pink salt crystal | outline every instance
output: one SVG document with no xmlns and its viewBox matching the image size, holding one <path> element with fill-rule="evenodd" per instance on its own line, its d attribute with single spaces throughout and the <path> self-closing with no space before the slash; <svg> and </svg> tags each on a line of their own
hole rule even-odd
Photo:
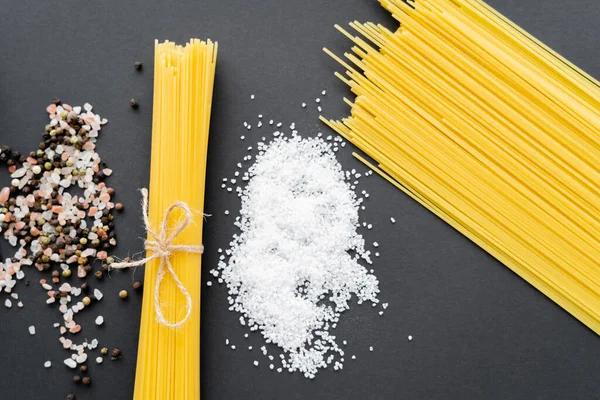
<svg viewBox="0 0 600 400">
<path fill-rule="evenodd" d="M 93 165 L 92 167 L 92 171 L 95 173 L 97 173 L 99 171 L 99 167 L 97 165 Z"/>
<path fill-rule="evenodd" d="M 68 264 L 71 264 L 77 261 L 78 257 L 75 255 L 72 256 L 66 260 L 67 265 Z"/>
<path fill-rule="evenodd" d="M 49 247 L 47 248 L 43 251 L 43 254 L 49 257 L 53 254 L 53 252 L 51 248 Z"/>
<path fill-rule="evenodd" d="M 8 213 L 6 213 L 4 218 L 4 222 L 10 222 L 12 215 L 9 211 Z"/>
<path fill-rule="evenodd" d="M 10 267 L 5 271 L 9 274 L 7 275 L 10 275 L 11 276 L 15 274 L 14 268 L 12 266 Z"/>
<path fill-rule="evenodd" d="M 72 340 L 68 339 L 65 339 L 63 343 L 63 347 L 66 349 L 69 349 L 73 343 Z"/>
<path fill-rule="evenodd" d="M 54 297 L 55 293 L 55 291 L 51 290 L 47 292 L 48 297 Z"/>
<path fill-rule="evenodd" d="M 83 204 L 82 202 L 82 207 L 87 210 L 89 208 L 89 204 L 88 202 L 84 202 Z"/>
<path fill-rule="evenodd" d="M 30 229 L 30 233 L 32 236 L 37 237 L 40 233 L 39 229 L 34 226 Z"/>
<path fill-rule="evenodd" d="M 32 157 L 28 157 L 27 159 L 27 163 L 28 161 L 31 165 L 35 165 L 37 164 L 37 160 L 36 159 Z"/>
<path fill-rule="evenodd" d="M 52 208 L 52 212 L 56 214 L 58 214 L 62 212 L 62 206 L 53 206 Z"/>
<path fill-rule="evenodd" d="M 65 110 L 70 111 L 72 111 L 72 106 L 71 106 L 67 104 L 62 104 L 62 106 Z"/>
<path fill-rule="evenodd" d="M 72 288 L 70 284 L 68 283 L 64 283 L 59 287 L 59 291 L 64 292 L 70 292 Z"/>
<path fill-rule="evenodd" d="M 20 221 L 15 224 L 15 229 L 18 230 L 22 230 L 25 226 L 25 222 L 21 221 Z"/>
<path fill-rule="evenodd" d="M 32 207 L 35 203 L 35 197 L 31 194 L 27 196 L 25 200 L 26 200 L 26 204 L 28 207 Z"/>
<path fill-rule="evenodd" d="M 77 274 L 79 278 L 84 278 L 86 275 L 87 274 L 83 266 L 79 265 Z"/>
<path fill-rule="evenodd" d="M 65 151 L 65 153 L 62 153 L 61 158 L 62 161 L 67 161 L 69 158 L 69 153 L 68 155 Z"/>
<path fill-rule="evenodd" d="M 50 114 L 55 114 L 56 112 L 56 105 L 54 104 L 50 104 L 46 109 L 46 111 Z"/>
<path fill-rule="evenodd" d="M 51 297 L 47 299 L 46 302 L 47 304 L 51 304 L 55 302 L 55 298 L 53 297 Z"/>
<path fill-rule="evenodd" d="M 61 326 L 59 330 L 60 333 L 62 334 L 66 333 L 66 328 Z"/>
<path fill-rule="evenodd" d="M 66 314 L 68 307 L 67 309 L 67 305 L 63 304 L 59 307 L 59 311 L 64 314 L 65 312 Z"/>
<path fill-rule="evenodd" d="M 60 344 L 61 343 L 64 343 L 65 342 L 65 338 L 61 336 L 59 339 Z"/>
<path fill-rule="evenodd" d="M 106 186 L 106 184 L 104 182 L 100 182 L 102 183 L 98 184 L 98 188 L 100 189 L 104 189 Z"/>
<path fill-rule="evenodd" d="M 20 300 L 17 304 L 18 309 L 19 308 L 22 308 L 23 306 L 23 304 Z"/>
<path fill-rule="evenodd" d="M 97 256 L 97 258 L 101 260 L 105 260 L 107 257 L 107 252 L 105 251 L 102 251 L 98 252 L 96 256 Z"/>
<path fill-rule="evenodd" d="M 47 280 L 45 279 L 40 279 L 39 283 L 42 285 L 47 283 Z"/>
<path fill-rule="evenodd" d="M 8 168 L 9 173 L 11 173 L 11 174 L 15 172 L 17 169 L 15 165 L 13 165 Z"/>
<path fill-rule="evenodd" d="M 99 237 L 104 237 L 106 236 L 106 232 L 102 229 L 98 229 L 97 232 L 96 232 Z"/>
<path fill-rule="evenodd" d="M 111 175 L 113 171 L 111 169 L 105 168 L 107 169 L 103 169 L 103 171 L 104 175 L 109 176 Z"/>
<path fill-rule="evenodd" d="M 109 210 L 114 208 L 115 206 L 116 205 L 112 202 L 107 202 L 106 204 L 106 208 L 109 209 Z"/>
<path fill-rule="evenodd" d="M 8 187 L 4 187 L 0 192 L 0 203 L 5 203 L 8 199 L 10 194 L 10 190 Z"/>
<path fill-rule="evenodd" d="M 72 333 L 76 333 L 80 331 L 81 331 L 81 327 L 80 325 L 76 325 L 68 330 Z"/>
<path fill-rule="evenodd" d="M 109 201 L 110 201 L 110 196 L 107 192 L 103 193 L 99 196 L 100 201 L 105 202 L 105 203 Z"/>
<path fill-rule="evenodd" d="M 91 218 L 92 217 L 97 214 L 98 210 L 98 208 L 96 207 L 91 207 L 89 210 L 88 214 Z"/>
<path fill-rule="evenodd" d="M 95 144 L 89 141 L 82 146 L 83 151 L 84 150 L 91 150 L 95 149 Z"/>
</svg>

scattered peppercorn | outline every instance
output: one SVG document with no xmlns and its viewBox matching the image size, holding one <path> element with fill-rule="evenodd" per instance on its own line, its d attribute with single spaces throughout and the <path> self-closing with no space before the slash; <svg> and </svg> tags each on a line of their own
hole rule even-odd
<svg viewBox="0 0 600 400">
<path fill-rule="evenodd" d="M 121 203 L 117 203 L 115 204 L 115 208 L 117 211 L 121 211 L 123 208 L 123 204 Z"/>
<path fill-rule="evenodd" d="M 86 376 L 82 378 L 82 383 L 85 385 L 87 385 L 91 384 L 91 378 L 88 376 Z"/>
<path fill-rule="evenodd" d="M 128 292 L 125 290 L 121 290 L 119 293 L 119 297 L 122 299 L 126 299 L 128 296 Z"/>
<path fill-rule="evenodd" d="M 139 105 L 137 101 L 137 100 L 132 98 L 130 101 L 130 106 L 134 109 L 138 109 Z"/>
<path fill-rule="evenodd" d="M 112 351 L 112 357 L 115 359 L 120 357 L 121 353 L 121 352 L 118 348 L 114 348 Z"/>
<path fill-rule="evenodd" d="M 102 279 L 103 275 L 102 271 L 96 271 L 95 273 L 95 277 L 98 279 Z"/>
<path fill-rule="evenodd" d="M 81 365 L 80 370 L 82 373 L 86 373 L 88 369 L 87 365 L 83 364 L 85 365 Z"/>
<path fill-rule="evenodd" d="M 89 306 L 91 304 L 91 300 L 90 297 L 86 296 L 82 299 L 82 303 L 86 306 Z"/>
<path fill-rule="evenodd" d="M 77 383 L 81 382 L 81 376 L 77 375 L 74 375 L 72 381 L 73 379 L 73 382 Z"/>
<path fill-rule="evenodd" d="M 62 271 L 62 275 L 65 279 L 66 278 L 70 277 L 72 273 L 70 269 L 67 269 Z"/>
<path fill-rule="evenodd" d="M 135 282 L 134 282 L 132 286 L 136 290 L 140 289 L 142 286 L 141 282 L 137 281 Z"/>
<path fill-rule="evenodd" d="M 138 71 L 142 69 L 142 63 L 138 61 L 136 62 L 135 62 L 134 66 L 137 71 L 138 69 Z"/>
<path fill-rule="evenodd" d="M 71 394 L 70 394 L 68 395 L 67 395 L 66 399 L 69 400 L 75 400 L 75 395 Z"/>
<path fill-rule="evenodd" d="M 104 347 L 103 347 L 100 352 L 101 352 L 102 355 L 107 355 L 109 351 L 108 348 Z"/>
</svg>

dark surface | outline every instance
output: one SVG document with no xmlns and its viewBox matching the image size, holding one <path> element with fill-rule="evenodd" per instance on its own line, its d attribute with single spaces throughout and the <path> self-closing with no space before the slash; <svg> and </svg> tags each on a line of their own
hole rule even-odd
<svg viewBox="0 0 600 400">
<path fill-rule="evenodd" d="M 256 124 L 256 114 L 297 125 L 301 132 L 329 131 L 318 122 L 314 100 L 325 88 L 324 115 L 341 118 L 348 111 L 341 99 L 349 91 L 332 76 L 338 66 L 320 50 L 325 45 L 340 54 L 351 45 L 332 25 L 367 19 L 394 27 L 395 23 L 376 1 L 359 0 L 251 1 L 204 0 L 169 2 L 154 0 L 124 2 L 120 0 L 41 2 L 0 0 L 0 142 L 28 152 L 38 144 L 46 120 L 44 110 L 54 95 L 73 105 L 91 102 L 102 116 L 110 119 L 99 140 L 99 152 L 116 173 L 108 180 L 127 209 L 116 224 L 120 241 L 116 255 L 134 254 L 142 249 L 138 189 L 148 184 L 151 122 L 153 39 L 184 41 L 192 36 L 217 40 L 220 44 L 209 154 L 206 212 L 213 215 L 205 226 L 204 277 L 217 261 L 216 247 L 227 247 L 236 213 L 224 216 L 223 209 L 238 210 L 238 198 L 220 189 L 221 177 L 230 177 L 249 146 L 270 131 L 244 130 L 243 120 Z M 381 300 L 391 303 L 383 318 L 369 307 L 353 306 L 339 325 L 339 336 L 349 341 L 348 354 L 357 354 L 357 361 L 347 360 L 343 372 L 324 371 L 311 382 L 296 374 L 275 374 L 262 362 L 258 369 L 251 364 L 257 355 L 247 351 L 246 341 L 260 348 L 260 337 L 254 333 L 247 341 L 235 315 L 227 311 L 225 287 L 205 288 L 202 300 L 202 399 L 592 399 L 600 397 L 600 341 L 597 336 L 494 259 L 390 185 L 375 176 L 360 184 L 372 194 L 362 217 L 375 225 L 373 230 L 364 232 L 367 242 L 379 241 L 381 254 L 374 267 L 381 282 Z M 61 315 L 43 304 L 45 294 L 37 284 L 17 289 L 26 304 L 23 310 L 0 308 L 0 399 L 64 399 L 74 388 L 72 373 L 61 363 L 66 353 L 60 349 L 57 331 L 51 326 Z M 126 303 L 117 298 L 118 291 L 131 285 L 131 273 L 116 273 L 99 285 L 105 294 L 102 306 L 83 314 L 84 336 L 124 351 L 120 362 L 90 363 L 94 381 L 91 389 L 77 388 L 78 399 L 130 399 L 132 395 L 141 297 L 132 293 Z M 600 77 L 599 2 L 592 0 L 491 0 L 490 3 L 593 75 Z M 338 154 L 344 168 L 361 168 L 348 147 Z M 98 313 L 106 317 L 105 325 L 97 330 L 92 321 Z M 130 97 L 139 100 L 140 110 L 133 112 L 128 106 Z M 225 337 L 239 345 L 235 352 L 224 346 Z M 30 337 L 26 327 L 35 323 L 38 334 Z M 137 59 L 145 64 L 140 74 L 132 66 Z M 8 175 L 0 172 L 0 186 L 8 185 Z M 28 277 L 33 283 L 41 277 L 32 270 Z M 43 361 L 53 360 L 53 368 L 43 369 Z M 5 257 L 9 250 L 3 240 L 0 246 Z"/>
</svg>

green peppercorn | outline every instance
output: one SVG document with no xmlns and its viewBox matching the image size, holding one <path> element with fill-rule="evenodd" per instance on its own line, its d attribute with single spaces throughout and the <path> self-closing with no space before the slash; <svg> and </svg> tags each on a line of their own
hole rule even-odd
<svg viewBox="0 0 600 400">
<path fill-rule="evenodd" d="M 109 351 L 109 349 L 105 347 L 103 347 L 100 352 L 101 352 L 102 355 L 107 355 Z"/>
<path fill-rule="evenodd" d="M 50 124 L 49 124 L 45 126 L 45 131 L 48 132 L 52 130 L 53 128 L 54 127 Z"/>
<path fill-rule="evenodd" d="M 81 238 L 79 241 L 80 244 L 85 245 L 87 244 L 87 238 Z"/>
<path fill-rule="evenodd" d="M 44 167 L 47 171 L 51 170 L 53 166 L 52 163 L 48 162 L 47 161 L 44 165 Z"/>
<path fill-rule="evenodd" d="M 102 271 L 96 271 L 95 273 L 95 277 L 98 279 L 102 279 L 103 275 Z"/>
<path fill-rule="evenodd" d="M 66 162 L 66 166 L 69 167 L 73 167 L 74 163 L 71 159 L 68 159 Z"/>
<path fill-rule="evenodd" d="M 86 296 L 82 299 L 82 303 L 86 306 L 89 306 L 91 303 L 91 298 L 87 296 Z"/>
<path fill-rule="evenodd" d="M 46 220 L 42 218 L 39 218 L 37 222 L 38 226 L 43 226 L 46 222 Z"/>
<path fill-rule="evenodd" d="M 106 262 L 109 264 L 113 264 L 115 261 L 114 257 L 109 256 L 108 258 L 107 256 Z"/>
<path fill-rule="evenodd" d="M 122 299 L 126 299 L 128 296 L 128 292 L 125 290 L 121 290 L 119 293 L 119 297 Z"/>
<path fill-rule="evenodd" d="M 67 269 L 62 271 L 62 276 L 66 278 L 70 277 L 72 273 L 70 269 Z"/>
<path fill-rule="evenodd" d="M 56 136 L 57 132 L 56 129 L 53 129 L 49 131 L 49 135 L 52 137 Z"/>
<path fill-rule="evenodd" d="M 70 138 L 70 142 L 73 144 L 77 144 L 79 140 L 77 136 L 73 136 Z"/>
<path fill-rule="evenodd" d="M 36 153 L 37 157 L 41 157 L 45 154 L 43 150 L 39 149 Z"/>
<path fill-rule="evenodd" d="M 78 264 L 81 265 L 86 265 L 88 261 L 87 257 L 79 257 L 78 260 Z"/>
<path fill-rule="evenodd" d="M 44 263 L 49 263 L 50 261 L 50 257 L 46 255 L 44 255 L 41 257 L 41 261 Z"/>
</svg>

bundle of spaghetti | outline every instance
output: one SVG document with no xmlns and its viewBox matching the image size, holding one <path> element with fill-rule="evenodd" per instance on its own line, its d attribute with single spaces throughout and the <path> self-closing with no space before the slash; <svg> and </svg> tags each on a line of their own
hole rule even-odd
<svg viewBox="0 0 600 400">
<path fill-rule="evenodd" d="M 193 222 L 176 237 L 173 245 L 202 246 L 202 234 L 206 163 L 210 116 L 217 50 L 217 43 L 193 39 L 183 47 L 170 42 L 155 43 L 153 117 L 149 198 L 149 223 L 157 230 L 164 218 L 167 208 L 176 202 L 184 202 L 193 212 Z M 160 260 L 154 259 L 145 265 L 144 289 L 134 397 L 138 400 L 200 399 L 200 332 L 201 254 L 178 251 L 170 254 L 170 261 L 175 273 L 191 297 L 192 312 L 187 320 L 179 327 L 166 326 L 158 321 L 155 306 L 155 288 Z M 162 314 L 168 323 L 176 323 L 185 317 L 187 300 L 171 275 L 167 272 L 161 282 L 158 297 Z M 172 230 L 184 216 L 182 210 L 176 209 L 169 218 L 168 227 Z M 147 240 L 156 240 L 149 235 Z"/>
<path fill-rule="evenodd" d="M 351 107 L 351 116 L 340 121 L 321 119 L 380 164 L 375 166 L 360 156 L 356 156 L 403 191 L 468 237 L 596 332 L 600 333 L 600 177 L 600 91 L 598 82 L 480 0 L 379 0 L 401 24 L 395 33 L 378 24 L 353 22 L 349 25 L 361 35 L 355 35 L 336 27 L 356 44 L 345 60 L 324 49 L 347 69 L 346 75 L 335 73 L 356 95 L 355 102 L 344 99 Z"/>
</svg>

